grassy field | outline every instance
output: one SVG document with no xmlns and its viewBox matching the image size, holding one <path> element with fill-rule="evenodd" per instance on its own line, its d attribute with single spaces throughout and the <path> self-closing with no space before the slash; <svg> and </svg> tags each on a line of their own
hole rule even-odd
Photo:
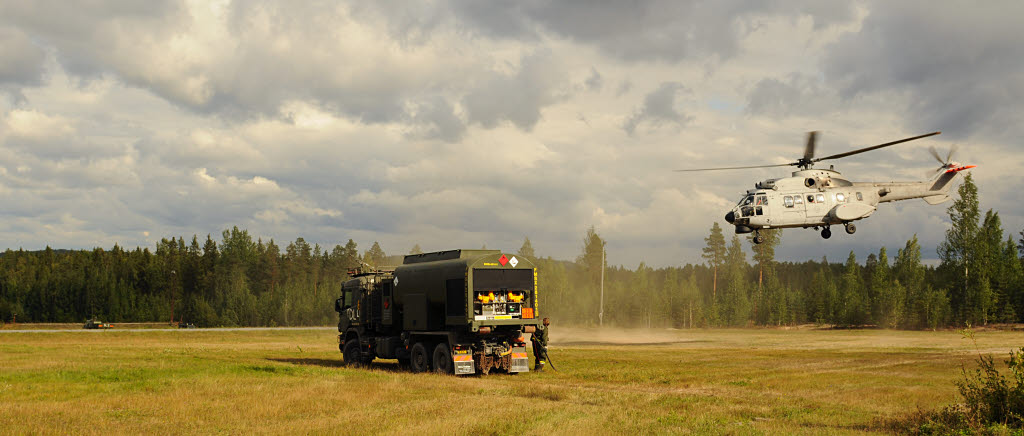
<svg viewBox="0 0 1024 436">
<path fill-rule="evenodd" d="M 873 330 L 749 330 L 605 331 L 554 327 L 550 352 L 559 372 L 463 377 L 401 372 L 394 361 L 379 361 L 370 369 L 342 368 L 334 331 L 325 330 L 262 330 L 252 331 L 154 330 L 48 333 L 0 333 L 0 433 L 167 434 L 171 433 L 470 434 L 746 433 L 841 433 L 886 432 L 886 421 L 919 409 L 932 409 L 957 401 L 955 385 L 962 363 L 973 367 L 977 350 L 1002 356 L 1024 343 L 1024 332 L 979 331 L 976 344 L 955 332 L 912 332 Z"/>
</svg>

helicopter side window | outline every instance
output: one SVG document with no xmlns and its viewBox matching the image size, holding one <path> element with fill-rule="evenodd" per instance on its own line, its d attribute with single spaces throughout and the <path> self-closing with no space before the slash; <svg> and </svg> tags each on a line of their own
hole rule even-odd
<svg viewBox="0 0 1024 436">
<path fill-rule="evenodd" d="M 785 207 L 789 208 L 793 208 L 794 206 L 794 200 L 792 196 L 784 196 L 784 199 L 783 197 Z"/>
<path fill-rule="evenodd" d="M 763 215 L 763 210 L 761 206 L 757 206 L 759 207 L 756 207 L 756 215 L 761 216 L 759 215 Z"/>
<path fill-rule="evenodd" d="M 797 205 L 801 205 L 803 204 L 803 200 L 802 196 L 798 195 L 794 195 L 796 196 L 793 196 L 794 202 Z"/>
<path fill-rule="evenodd" d="M 846 202 L 846 198 L 845 194 L 841 193 L 837 193 L 836 196 L 836 201 L 839 203 L 844 203 Z"/>
<path fill-rule="evenodd" d="M 861 192 L 856 192 L 856 196 L 858 201 L 863 201 L 863 197 Z"/>
<path fill-rule="evenodd" d="M 756 198 L 756 204 L 759 205 L 765 205 L 767 202 L 766 196 L 762 195 L 758 195 Z"/>
<path fill-rule="evenodd" d="M 825 199 L 823 194 L 816 194 L 816 198 L 815 199 L 817 203 L 825 204 Z"/>
</svg>

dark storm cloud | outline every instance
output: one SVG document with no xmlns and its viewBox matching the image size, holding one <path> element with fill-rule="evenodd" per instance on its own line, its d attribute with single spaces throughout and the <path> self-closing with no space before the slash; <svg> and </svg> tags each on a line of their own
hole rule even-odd
<svg viewBox="0 0 1024 436">
<path fill-rule="evenodd" d="M 448 34 L 437 26 L 451 21 L 448 11 L 415 4 L 391 9 L 384 5 L 310 5 L 270 1 L 234 3 L 222 12 L 224 23 L 192 15 L 179 3 L 170 1 L 145 5 L 116 1 L 98 1 L 80 13 L 54 2 L 16 2 L 0 5 L 0 23 L 20 27 L 25 33 L 0 34 L 11 47 L 25 47 L 26 35 L 53 48 L 56 58 L 66 72 L 77 78 L 113 77 L 130 85 L 146 89 L 175 104 L 199 113 L 219 114 L 230 120 L 278 116 L 283 105 L 290 101 L 311 102 L 338 115 L 368 123 L 410 122 L 418 126 L 415 136 L 452 142 L 461 139 L 468 121 L 492 128 L 504 120 L 529 131 L 541 118 L 541 108 L 557 100 L 554 87 L 565 80 L 566 72 L 558 70 L 544 55 L 526 54 L 516 71 L 488 66 L 485 58 L 465 62 L 455 71 L 437 68 L 429 56 L 446 56 Z M 19 65 L 18 70 L 0 72 L 17 77 L 39 77 L 39 61 L 23 62 L 24 55 L 4 64 Z M 464 121 L 453 105 L 459 100 L 466 109 Z"/>
<path fill-rule="evenodd" d="M 55 54 L 65 70 L 81 77 L 95 77 L 109 70 L 108 55 L 122 48 L 120 44 L 131 44 L 137 41 L 123 41 L 118 38 L 120 32 L 139 31 L 148 38 L 157 38 L 164 35 L 184 18 L 179 0 L 160 0 L 141 2 L 126 0 L 94 0 L 84 4 L 74 5 L 60 0 L 40 0 L 31 2 L 9 1 L 0 2 L 0 23 L 18 27 L 57 49 Z"/>
<path fill-rule="evenodd" d="M 411 117 L 411 123 L 419 127 L 414 133 L 413 136 L 425 139 L 436 139 L 448 142 L 457 142 L 461 140 L 466 130 L 465 121 L 455 114 L 455 110 L 452 104 L 444 97 L 439 96 L 419 102 L 416 112 Z"/>
<path fill-rule="evenodd" d="M 452 0 L 452 6 L 459 19 L 482 34 L 497 38 L 536 40 L 544 30 L 581 43 L 594 45 L 611 55 L 626 60 L 653 60 L 678 61 L 691 56 L 716 55 L 723 59 L 733 57 L 738 49 L 739 40 L 758 26 L 757 18 L 773 15 L 812 16 L 816 27 L 853 18 L 854 5 L 844 2 L 751 1 L 747 0 L 709 1 L 646 0 L 628 2 L 583 0 L 510 2 L 502 1 Z"/>
<path fill-rule="evenodd" d="M 554 67 L 549 54 L 534 54 L 523 58 L 518 71 L 510 74 L 495 73 L 464 97 L 462 103 L 468 114 L 469 121 L 477 123 L 486 128 L 493 128 L 503 121 L 508 121 L 523 130 L 530 130 L 541 118 L 540 109 L 558 100 L 560 76 Z"/>
<path fill-rule="evenodd" d="M 1006 138 L 1019 137 L 1022 132 L 1019 121 L 1024 105 L 1024 46 L 1021 42 L 1020 18 L 1024 13 L 1024 3 L 1016 1 L 981 2 L 883 2 L 872 4 L 860 30 L 845 35 L 829 48 L 823 64 L 828 82 L 840 90 L 844 98 L 851 99 L 860 95 L 891 93 L 907 96 L 906 117 L 916 131 L 941 130 L 952 139 L 963 138 L 979 132 L 994 137 Z"/>
<path fill-rule="evenodd" d="M 834 109 L 833 104 L 835 100 L 829 90 L 825 90 L 821 81 L 813 77 L 797 73 L 793 73 L 782 79 L 772 78 L 765 78 L 760 80 L 749 94 L 747 104 L 747 110 L 750 114 L 777 117 L 782 117 L 790 115 L 808 115 L 819 114 L 827 110 Z"/>
<path fill-rule="evenodd" d="M 44 64 L 46 60 L 46 55 L 43 49 L 31 41 L 26 34 L 14 28 L 8 27 L 0 27 L 0 95 L 7 92 L 17 103 L 25 100 L 20 90 L 26 86 L 34 86 L 42 83 L 45 72 Z"/>
<path fill-rule="evenodd" d="M 672 82 L 664 82 L 657 89 L 646 95 L 643 104 L 625 123 L 623 128 L 628 134 L 632 135 L 640 124 L 646 122 L 655 127 L 665 123 L 675 124 L 681 126 L 685 124 L 693 118 L 682 113 L 677 109 L 678 105 L 676 101 L 678 94 L 688 92 L 687 88 L 680 83 Z"/>
<path fill-rule="evenodd" d="M 44 72 L 45 53 L 42 48 L 31 41 L 25 33 L 10 27 L 0 27 L 0 85 L 8 84 L 21 85 L 36 85 L 41 83 Z"/>
</svg>

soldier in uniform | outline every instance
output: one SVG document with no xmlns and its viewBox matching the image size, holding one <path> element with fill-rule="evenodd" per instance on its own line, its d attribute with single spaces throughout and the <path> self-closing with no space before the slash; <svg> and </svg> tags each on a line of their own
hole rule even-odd
<svg viewBox="0 0 1024 436">
<path fill-rule="evenodd" d="M 548 359 L 547 353 L 548 333 L 550 323 L 549 318 L 543 318 L 543 325 L 537 327 L 536 331 L 531 338 L 535 360 L 535 366 L 534 370 L 539 372 L 543 370 L 545 364 Z"/>
</svg>

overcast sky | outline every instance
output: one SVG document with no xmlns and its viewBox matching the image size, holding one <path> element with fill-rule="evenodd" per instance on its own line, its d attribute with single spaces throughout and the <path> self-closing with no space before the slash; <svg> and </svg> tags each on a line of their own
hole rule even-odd
<svg viewBox="0 0 1024 436">
<path fill-rule="evenodd" d="M 330 247 L 353 238 L 364 251 L 375 239 L 390 254 L 405 253 L 416 243 L 428 250 L 487 247 L 515 251 L 529 235 L 538 254 L 571 260 L 580 254 L 584 232 L 592 224 L 607 241 L 610 264 L 667 266 L 698 262 L 703 239 L 716 221 L 732 234 L 723 214 L 758 180 L 789 175 L 787 168 L 698 174 L 672 172 L 677 168 L 785 163 L 800 156 L 807 131 L 820 130 L 819 156 L 939 130 L 942 135 L 836 161 L 836 168 L 853 181 L 917 180 L 938 165 L 926 150 L 961 146 L 956 160 L 974 165 L 983 207 L 999 211 L 1006 229 L 1016 235 L 1024 226 L 1021 192 L 1024 162 L 1024 33 L 1020 30 L 1023 2 L 629 1 L 478 1 L 276 2 L 91 0 L 79 2 L 1 0 L 0 5 L 0 248 L 152 246 L 162 237 L 214 234 L 235 225 L 283 244 L 298 237 Z M 785 230 L 777 254 L 782 260 L 844 260 L 851 249 L 861 258 L 885 245 L 893 255 L 916 232 L 929 259 L 948 228 L 947 208 L 913 200 L 883 206 L 851 236 L 839 231 L 826 242 L 813 230 Z"/>
</svg>

